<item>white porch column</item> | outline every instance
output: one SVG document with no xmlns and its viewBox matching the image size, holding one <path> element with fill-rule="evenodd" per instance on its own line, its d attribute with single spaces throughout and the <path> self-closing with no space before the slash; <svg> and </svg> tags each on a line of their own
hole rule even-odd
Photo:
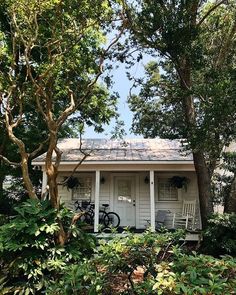
<svg viewBox="0 0 236 295">
<path fill-rule="evenodd" d="M 95 183 L 95 206 L 94 211 L 95 209 L 94 214 L 95 212 L 94 217 L 94 232 L 98 232 L 99 224 L 99 201 L 100 185 L 100 171 L 98 170 L 96 170 Z"/>
<path fill-rule="evenodd" d="M 155 201 L 154 184 L 154 172 L 152 169 L 150 172 L 150 205 L 151 219 L 150 217 L 151 223 L 151 231 L 154 232 L 155 232 Z"/>
<path fill-rule="evenodd" d="M 46 171 L 43 171 L 42 180 L 42 184 L 41 197 L 44 198 L 47 191 L 47 176 Z"/>
</svg>

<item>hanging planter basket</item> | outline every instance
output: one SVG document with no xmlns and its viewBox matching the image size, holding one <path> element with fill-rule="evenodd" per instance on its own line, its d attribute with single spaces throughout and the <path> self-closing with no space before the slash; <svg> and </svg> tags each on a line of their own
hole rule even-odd
<svg viewBox="0 0 236 295">
<path fill-rule="evenodd" d="M 177 176 L 173 176 L 170 180 L 171 186 L 175 187 L 179 189 L 183 188 L 184 187 L 187 192 L 187 184 L 189 183 L 189 179 L 185 177 Z"/>
<path fill-rule="evenodd" d="M 78 178 L 74 177 L 69 177 L 66 183 L 66 187 L 69 189 L 77 188 L 80 184 Z"/>
</svg>

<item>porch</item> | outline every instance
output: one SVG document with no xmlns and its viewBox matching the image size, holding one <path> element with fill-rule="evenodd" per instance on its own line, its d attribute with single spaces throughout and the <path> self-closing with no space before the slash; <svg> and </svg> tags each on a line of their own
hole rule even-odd
<svg viewBox="0 0 236 295">
<path fill-rule="evenodd" d="M 134 169 L 124 172 L 124 166 L 122 167 L 123 171 L 119 170 L 114 171 L 115 167 L 113 165 L 113 171 L 106 169 L 80 171 L 74 175 L 78 180 L 81 186 L 70 189 L 59 185 L 59 192 L 62 202 L 71 207 L 76 200 L 82 201 L 88 200 L 94 203 L 94 219 L 93 232 L 99 233 L 99 210 L 104 203 L 109 205 L 109 211 L 116 212 L 119 216 L 121 221 L 120 226 L 133 228 L 138 231 L 143 231 L 149 226 L 154 233 L 156 226 L 156 218 L 159 210 L 164 210 L 169 211 L 163 223 L 166 228 L 172 229 L 173 215 L 176 213 L 181 213 L 184 200 L 196 200 L 196 208 L 195 229 L 201 229 L 200 214 L 198 202 L 198 193 L 195 173 L 191 166 L 187 172 L 185 166 L 175 167 L 173 172 L 173 167 L 160 170 L 152 170 L 142 169 L 136 165 Z M 174 176 L 186 177 L 189 181 L 187 187 L 178 188 L 174 187 L 170 184 L 170 179 Z M 60 171 L 59 181 L 63 180 L 66 176 L 70 175 L 69 171 Z M 46 183 L 46 176 L 44 172 L 44 183 Z"/>
</svg>

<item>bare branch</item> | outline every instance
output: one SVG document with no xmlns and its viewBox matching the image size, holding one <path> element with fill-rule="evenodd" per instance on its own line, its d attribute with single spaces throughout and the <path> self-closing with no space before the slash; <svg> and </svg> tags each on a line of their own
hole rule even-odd
<svg viewBox="0 0 236 295">
<path fill-rule="evenodd" d="M 11 166 L 20 167 L 21 165 L 21 163 L 13 162 L 9 160 L 5 157 L 2 155 L 0 155 L 0 159 L 1 159 L 6 163 Z"/>
<path fill-rule="evenodd" d="M 41 142 L 37 148 L 29 154 L 29 158 L 32 159 L 33 159 L 38 156 L 38 154 L 42 151 L 45 146 L 49 141 L 49 136 L 45 141 Z"/>
<path fill-rule="evenodd" d="M 81 99 L 79 105 L 83 104 L 84 101 L 90 93 L 92 88 L 96 83 L 101 75 L 102 75 L 103 71 L 103 66 L 104 60 L 106 56 L 109 51 L 118 41 L 121 37 L 125 30 L 125 26 L 123 26 L 121 30 L 117 36 L 113 39 L 109 45 L 103 52 L 100 58 L 98 66 L 99 68 L 99 70 L 97 74 L 93 80 L 88 84 L 86 93 L 84 95 Z"/>
<path fill-rule="evenodd" d="M 74 98 L 74 94 L 72 90 L 70 89 L 68 89 L 69 94 L 70 98 L 70 106 L 63 111 L 59 118 L 58 118 L 56 123 L 58 127 L 57 126 L 58 130 L 65 121 L 68 117 L 70 115 L 75 111 L 76 107 Z"/>
<path fill-rule="evenodd" d="M 57 183 L 60 185 L 65 185 L 69 178 L 72 177 L 78 168 L 87 157 L 90 156 L 90 155 L 93 150 L 88 151 L 90 152 L 85 152 L 82 148 L 82 136 L 80 132 L 80 143 L 79 150 L 83 155 L 82 159 L 80 160 L 70 174 L 70 176 L 68 176 L 63 182 Z"/>
<path fill-rule="evenodd" d="M 78 168 L 86 158 L 90 155 L 91 151 L 89 153 L 85 154 L 84 155 L 81 160 L 77 163 L 75 167 L 70 174 L 71 175 L 67 177 L 63 182 L 59 182 L 58 185 L 65 185 L 67 182 L 74 174 Z"/>
</svg>

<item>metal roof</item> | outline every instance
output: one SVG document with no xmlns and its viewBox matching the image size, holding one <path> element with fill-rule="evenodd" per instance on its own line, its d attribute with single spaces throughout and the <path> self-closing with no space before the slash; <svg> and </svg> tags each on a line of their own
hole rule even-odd
<svg viewBox="0 0 236 295">
<path fill-rule="evenodd" d="M 192 155 L 182 150 L 181 142 L 177 140 L 159 139 L 129 139 L 121 140 L 99 139 L 83 139 L 81 143 L 79 138 L 69 138 L 65 139 L 59 140 L 58 145 L 62 152 L 61 162 L 77 162 L 81 159 L 83 155 L 80 150 L 80 144 L 82 150 L 87 153 L 89 153 L 89 155 L 84 162 L 104 162 L 141 161 L 153 162 L 154 161 L 192 161 Z M 32 161 L 39 163 L 44 162 L 45 158 L 45 154 Z"/>
</svg>

